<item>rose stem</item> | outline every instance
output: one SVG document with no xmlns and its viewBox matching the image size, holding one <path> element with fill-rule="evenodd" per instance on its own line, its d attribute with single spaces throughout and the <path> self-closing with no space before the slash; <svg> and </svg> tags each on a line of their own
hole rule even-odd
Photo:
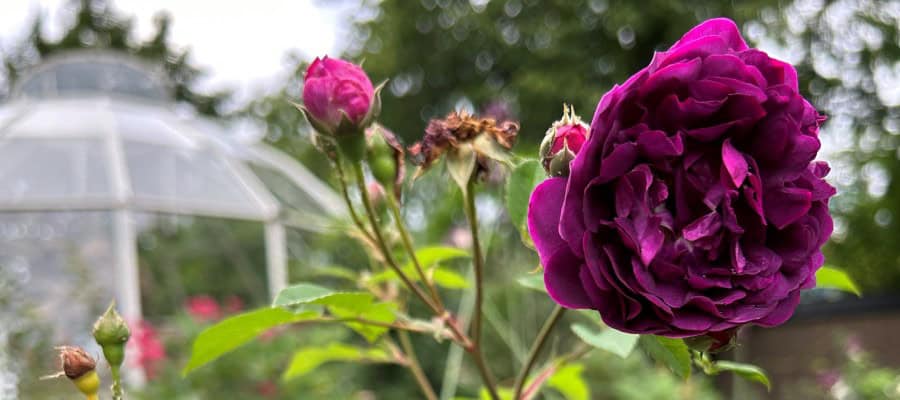
<svg viewBox="0 0 900 400">
<path fill-rule="evenodd" d="M 443 304 L 439 295 L 434 285 L 426 276 L 417 255 L 409 233 L 403 221 L 398 202 L 393 193 L 386 195 L 396 227 L 400 233 L 403 244 L 410 257 L 419 277 L 429 290 L 431 295 L 432 299 L 439 308 L 444 309 Z"/>
<path fill-rule="evenodd" d="M 398 331 L 399 338 L 408 362 L 408 366 L 415 378 L 423 393 L 428 400 L 439 400 L 423 371 L 418 361 L 414 348 L 406 331 Z"/>
<path fill-rule="evenodd" d="M 368 231 L 356 211 L 349 196 L 347 188 L 348 186 L 345 174 L 341 165 L 341 159 L 336 159 L 335 162 L 337 172 L 339 177 L 341 192 L 347 208 L 352 219 L 357 226 L 371 243 L 375 241 L 371 234 Z"/>
<path fill-rule="evenodd" d="M 548 317 L 539 332 L 533 343 L 529 353 L 515 381 L 513 399 L 518 400 L 521 396 L 524 385 L 529 373 L 536 361 L 542 349 L 550 335 L 550 333 L 566 311 L 566 309 L 558 305 L 554 309 Z"/>
<path fill-rule="evenodd" d="M 492 399 L 498 400 L 499 396 L 496 390 L 495 381 L 487 365 L 481 350 L 481 329 L 483 294 L 483 258 L 478 233 L 478 226 L 477 211 L 475 205 L 474 187 L 477 173 L 473 175 L 469 180 L 463 196 L 465 201 L 465 210 L 469 223 L 472 237 L 473 265 L 475 276 L 475 302 L 471 330 L 473 344 L 471 352 L 487 389 Z"/>
<path fill-rule="evenodd" d="M 421 288 L 410 280 L 397 264 L 387 246 L 376 218 L 376 213 L 367 192 L 365 185 L 365 176 L 360 162 L 356 162 L 354 166 L 357 182 L 366 211 L 376 239 L 376 242 L 385 260 L 407 287 L 429 307 L 435 315 L 439 316 L 443 314 L 440 308 L 432 302 L 426 294 L 422 292 Z"/>
</svg>

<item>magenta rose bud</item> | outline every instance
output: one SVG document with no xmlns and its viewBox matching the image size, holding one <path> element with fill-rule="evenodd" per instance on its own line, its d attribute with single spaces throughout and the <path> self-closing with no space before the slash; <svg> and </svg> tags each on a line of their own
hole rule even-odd
<svg viewBox="0 0 900 400">
<path fill-rule="evenodd" d="M 821 250 L 833 230 L 827 202 L 836 192 L 824 179 L 829 170 L 827 163 L 813 161 L 820 146 L 818 131 L 824 119 L 800 93 L 794 67 L 747 46 L 732 20 L 714 18 L 695 27 L 665 52 L 656 53 L 650 65 L 607 93 L 600 101 L 591 124 L 591 133 L 570 165 L 570 176 L 549 178 L 532 192 L 528 214 L 529 229 L 544 268 L 545 285 L 551 297 L 564 307 L 597 310 L 607 325 L 625 332 L 688 338 L 727 330 L 749 324 L 771 327 L 788 321 L 798 305 L 801 290 L 815 287 L 815 271 L 825 262 Z"/>
<path fill-rule="evenodd" d="M 547 132 L 539 150 L 539 155 L 543 166 L 550 176 L 569 176 L 569 164 L 581 149 L 589 134 L 589 128 L 574 112 L 574 108 L 564 105 L 563 118 L 553 123 Z"/>
<path fill-rule="evenodd" d="M 361 158 L 364 145 L 363 130 L 372 123 L 380 110 L 380 101 L 377 89 L 373 88 L 372 82 L 360 66 L 343 60 L 326 57 L 315 59 L 309 66 L 304 77 L 303 98 L 303 105 L 301 109 L 306 115 L 311 125 L 321 134 L 335 138 L 339 147 L 354 158 Z"/>
</svg>

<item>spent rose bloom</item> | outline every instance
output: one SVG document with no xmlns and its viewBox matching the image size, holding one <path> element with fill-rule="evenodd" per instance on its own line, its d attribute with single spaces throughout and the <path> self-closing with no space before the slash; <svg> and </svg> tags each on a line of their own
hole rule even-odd
<svg viewBox="0 0 900 400">
<path fill-rule="evenodd" d="M 317 129 L 324 130 L 328 133 L 334 134 L 340 126 L 342 118 L 346 117 L 350 123 L 359 128 L 364 128 L 364 121 L 370 113 L 375 93 L 372 83 L 361 67 L 340 59 L 326 58 L 316 58 L 309 66 L 304 76 L 303 101 L 308 116 Z"/>
<path fill-rule="evenodd" d="M 597 310 L 607 325 L 626 332 L 688 337 L 727 330 L 746 324 L 773 326 L 785 322 L 795 311 L 801 290 L 815 286 L 815 272 L 824 262 L 820 249 L 833 230 L 827 203 L 836 190 L 823 180 L 829 169 L 825 162 L 812 162 L 819 148 L 818 129 L 824 119 L 799 93 L 795 68 L 746 45 L 733 21 L 714 18 L 693 28 L 667 51 L 655 54 L 650 65 L 607 93 L 600 101 L 591 124 L 591 134 L 572 164 L 569 178 L 549 178 L 532 192 L 527 223 L 545 270 L 545 284 L 551 297 L 565 307 Z"/>
</svg>

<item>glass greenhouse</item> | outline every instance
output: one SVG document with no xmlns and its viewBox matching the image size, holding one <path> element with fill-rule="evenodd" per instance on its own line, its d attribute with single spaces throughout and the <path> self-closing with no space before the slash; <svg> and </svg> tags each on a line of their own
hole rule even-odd
<svg viewBox="0 0 900 400">
<path fill-rule="evenodd" d="M 40 313 L 62 330 L 71 323 L 79 327 L 92 317 L 88 306 L 70 300 L 69 292 L 82 290 L 99 299 L 118 298 L 120 311 L 131 320 L 142 317 L 141 275 L 138 263 L 139 235 L 166 218 L 206 218 L 249 221 L 260 225 L 265 247 L 265 284 L 272 294 L 287 283 L 287 230 L 314 231 L 322 228 L 327 216 L 343 213 L 339 198 L 305 168 L 280 151 L 261 143 L 243 143 L 230 131 L 212 121 L 184 112 L 169 98 L 170 88 L 157 72 L 129 58 L 106 53 L 82 52 L 54 58 L 21 79 L 10 100 L 0 110 L 0 270 L 19 281 L 28 298 L 36 300 Z M 206 278 L 213 281 L 234 271 L 214 270 Z"/>
</svg>

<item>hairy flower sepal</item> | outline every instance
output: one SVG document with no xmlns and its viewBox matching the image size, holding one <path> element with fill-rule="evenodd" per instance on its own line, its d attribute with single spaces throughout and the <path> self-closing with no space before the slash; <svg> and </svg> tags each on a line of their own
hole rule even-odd
<svg viewBox="0 0 900 400">
<path fill-rule="evenodd" d="M 104 314 L 96 321 L 92 332 L 96 342 L 101 346 L 105 357 L 110 366 L 119 367 L 124 360 L 125 344 L 129 339 L 131 334 L 128 326 L 124 320 L 116 311 L 115 306 L 115 302 L 112 302 Z"/>
</svg>

